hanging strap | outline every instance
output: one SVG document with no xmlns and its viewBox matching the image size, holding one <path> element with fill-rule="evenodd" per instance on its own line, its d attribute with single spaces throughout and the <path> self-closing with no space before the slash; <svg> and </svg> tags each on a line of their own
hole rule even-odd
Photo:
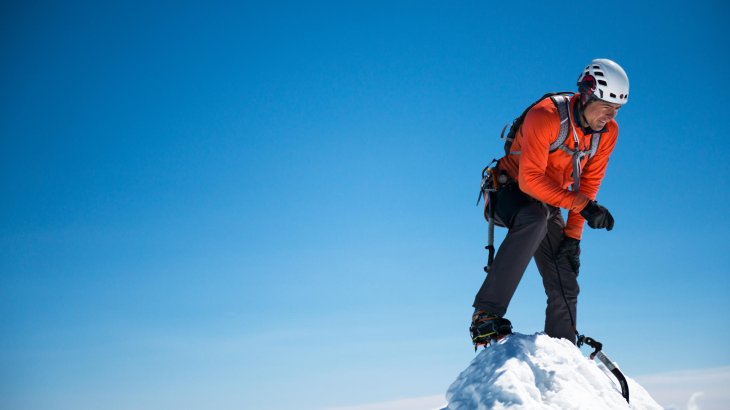
<svg viewBox="0 0 730 410">
<path fill-rule="evenodd" d="M 560 149 L 572 157 L 572 176 L 573 180 L 572 189 L 573 192 L 578 192 L 580 187 L 581 169 L 580 163 L 584 156 L 593 157 L 597 151 L 600 141 L 600 133 L 593 133 L 591 139 L 591 143 L 589 148 L 585 150 L 579 150 L 580 144 L 576 129 L 573 125 L 572 117 L 570 107 L 570 99 L 566 96 L 556 96 L 552 98 L 558 109 L 560 115 L 561 123 L 559 138 L 550 146 L 550 152 Z M 569 148 L 565 143 L 569 129 L 572 130 L 575 149 Z"/>
</svg>

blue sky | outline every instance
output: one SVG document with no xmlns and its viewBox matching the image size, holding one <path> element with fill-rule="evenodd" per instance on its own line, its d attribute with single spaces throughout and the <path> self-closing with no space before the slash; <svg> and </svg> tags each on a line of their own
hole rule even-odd
<svg viewBox="0 0 730 410">
<path fill-rule="evenodd" d="M 730 149 L 723 122 L 730 93 L 727 6 L 717 1 L 645 3 L 635 2 L 496 5 L 485 2 L 325 2 L 307 3 L 190 2 L 11 2 L 0 5 L 0 85 L 0 219 L 0 407 L 17 409 L 324 408 L 441 394 L 473 357 L 467 330 L 473 297 L 482 281 L 487 228 L 475 203 L 482 167 L 502 150 L 498 135 L 503 125 L 544 92 L 573 89 L 579 72 L 593 58 L 612 58 L 624 67 L 631 80 L 631 99 L 619 114 L 620 138 L 598 198 L 617 218 L 612 232 L 586 230 L 583 240 L 579 329 L 604 342 L 608 352 L 630 376 L 729 365 L 730 257 L 726 240 Z M 536 268 L 531 264 L 507 314 L 519 332 L 532 333 L 543 329 L 544 295 Z M 698 348 L 684 355 L 687 344 Z"/>
</svg>

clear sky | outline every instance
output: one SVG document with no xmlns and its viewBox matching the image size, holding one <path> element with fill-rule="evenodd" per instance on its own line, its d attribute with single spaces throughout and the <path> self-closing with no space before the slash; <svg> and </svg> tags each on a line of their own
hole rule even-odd
<svg viewBox="0 0 730 410">
<path fill-rule="evenodd" d="M 730 365 L 730 250 L 727 242 L 730 154 L 726 128 L 730 72 L 728 6 L 719 1 L 670 2 L 440 2 L 88 2 L 8 1 L 0 5 L 0 407 L 7 409 L 316 409 L 441 394 L 474 357 L 467 331 L 473 298 L 483 279 L 487 226 L 475 204 L 482 166 L 501 152 L 500 128 L 546 91 L 573 90 L 580 70 L 593 58 L 612 58 L 624 67 L 631 80 L 631 101 L 619 112 L 620 136 L 598 199 L 616 216 L 614 231 L 584 231 L 578 329 L 602 342 L 629 376 Z M 541 331 L 545 299 L 537 270 L 531 264 L 507 314 L 520 333 Z M 688 343 L 699 347 L 691 357 L 682 353 Z"/>
</svg>

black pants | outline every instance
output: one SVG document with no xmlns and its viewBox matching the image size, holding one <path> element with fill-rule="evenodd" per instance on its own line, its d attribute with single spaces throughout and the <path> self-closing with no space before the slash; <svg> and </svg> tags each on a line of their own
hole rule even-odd
<svg viewBox="0 0 730 410">
<path fill-rule="evenodd" d="M 544 332 L 550 336 L 565 338 L 576 343 L 576 331 L 572 320 L 576 320 L 577 299 L 579 291 L 577 276 L 565 258 L 558 259 L 554 256 L 563 237 L 564 221 L 559 208 L 548 206 L 531 198 L 522 192 L 516 184 L 511 184 L 504 187 L 497 192 L 492 204 L 495 208 L 495 220 L 508 228 L 508 233 L 497 251 L 491 269 L 475 298 L 474 308 L 484 310 L 503 316 L 532 257 L 535 261 L 542 278 L 547 298 L 546 318 Z"/>
</svg>

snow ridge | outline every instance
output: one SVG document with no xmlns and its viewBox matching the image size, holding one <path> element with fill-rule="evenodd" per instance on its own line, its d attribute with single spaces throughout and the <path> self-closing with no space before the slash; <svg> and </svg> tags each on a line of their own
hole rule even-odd
<svg viewBox="0 0 730 410">
<path fill-rule="evenodd" d="M 610 410 L 623 409 L 662 410 L 661 406 L 635 381 L 627 377 L 630 394 L 630 406 L 623 397 L 617 380 L 602 364 L 592 361 L 583 355 L 580 350 L 567 340 L 552 338 L 544 334 L 527 335 L 516 333 L 481 351 L 477 356 L 452 384 L 445 395 L 449 405 L 442 410 L 589 410 Z"/>
</svg>

